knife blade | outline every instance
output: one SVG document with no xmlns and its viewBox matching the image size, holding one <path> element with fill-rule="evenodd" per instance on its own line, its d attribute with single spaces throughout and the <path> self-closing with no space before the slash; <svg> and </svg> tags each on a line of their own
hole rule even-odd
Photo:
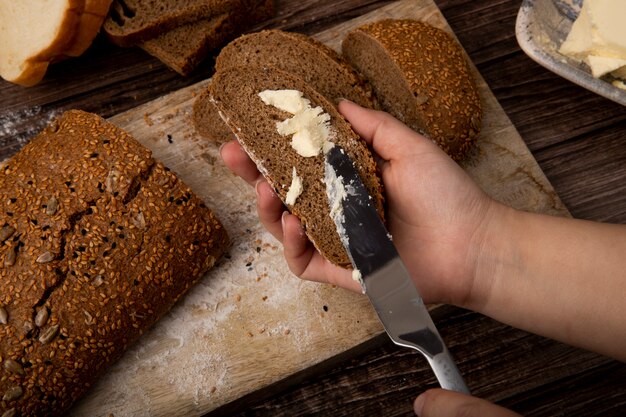
<svg viewBox="0 0 626 417">
<path fill-rule="evenodd" d="M 325 176 L 324 180 L 332 217 L 342 241 L 355 270 L 359 271 L 364 292 L 369 298 L 386 332 L 395 344 L 417 350 L 427 359 L 441 387 L 445 389 L 470 393 L 450 353 L 436 328 L 428 311 L 394 245 L 391 236 L 379 216 L 373 204 L 373 200 L 367 191 L 352 161 L 343 148 L 335 145 L 325 153 Z"/>
</svg>

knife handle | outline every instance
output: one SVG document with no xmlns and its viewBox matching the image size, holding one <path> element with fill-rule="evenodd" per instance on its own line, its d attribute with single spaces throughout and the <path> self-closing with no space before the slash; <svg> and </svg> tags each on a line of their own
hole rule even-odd
<svg viewBox="0 0 626 417">
<path fill-rule="evenodd" d="M 433 357 L 425 355 L 439 383 L 443 389 L 460 392 L 466 394 L 470 394 L 469 390 L 463 379 L 463 378 L 447 348 L 444 348 L 443 352 L 440 353 Z"/>
</svg>

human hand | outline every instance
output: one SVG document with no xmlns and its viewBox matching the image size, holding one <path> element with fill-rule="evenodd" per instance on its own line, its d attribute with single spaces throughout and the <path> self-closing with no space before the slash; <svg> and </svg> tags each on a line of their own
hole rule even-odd
<svg viewBox="0 0 626 417">
<path fill-rule="evenodd" d="M 420 417 L 455 417 L 459 416 L 470 417 L 519 417 L 519 414 L 484 400 L 461 393 L 439 389 L 431 389 L 417 397 L 414 403 L 414 412 Z"/>
<path fill-rule="evenodd" d="M 440 302 L 465 305 L 474 285 L 476 255 L 480 251 L 482 235 L 494 202 L 474 183 L 464 171 L 429 140 L 416 133 L 386 113 L 369 110 L 347 101 L 342 101 L 338 109 L 352 125 L 353 129 L 368 143 L 381 158 L 380 165 L 388 203 L 387 224 L 401 257 L 406 264 L 425 302 Z M 283 243 L 286 260 L 293 273 L 306 279 L 331 283 L 358 291 L 361 287 L 351 277 L 351 273 L 328 262 L 316 251 L 304 234 L 298 219 L 288 213 L 269 185 L 258 172 L 254 164 L 236 142 L 230 142 L 222 148 L 221 153 L 226 165 L 235 173 L 256 187 L 259 218 L 268 231 Z"/>
</svg>

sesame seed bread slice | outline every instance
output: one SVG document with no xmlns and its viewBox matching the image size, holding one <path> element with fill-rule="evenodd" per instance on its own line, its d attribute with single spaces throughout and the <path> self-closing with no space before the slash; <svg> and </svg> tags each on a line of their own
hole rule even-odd
<svg viewBox="0 0 626 417">
<path fill-rule="evenodd" d="M 36 0 L 34 1 L 0 1 L 0 68 L 0 76 L 6 80 L 24 86 L 32 86 L 41 80 L 45 74 L 50 61 L 68 48 L 77 32 L 81 14 L 85 6 L 85 0 Z"/>
<path fill-rule="evenodd" d="M 235 37 L 249 27 L 273 16 L 274 12 L 274 0 L 257 0 L 245 10 L 233 10 L 210 19 L 203 19 L 196 22 L 180 26 L 145 42 L 138 44 L 142 49 L 159 59 L 171 68 L 184 76 L 189 74 L 207 55 L 211 51 L 215 50 Z"/>
<path fill-rule="evenodd" d="M 302 181 L 303 189 L 293 204 L 286 204 L 287 208 L 300 219 L 307 235 L 322 255 L 335 264 L 344 267 L 349 267 L 350 263 L 330 215 L 330 211 L 324 181 L 324 156 L 321 151 L 317 156 L 303 157 L 291 147 L 291 138 L 278 133 L 276 123 L 292 117 L 290 113 L 264 103 L 258 94 L 265 90 L 299 90 L 311 103 L 311 107 L 320 106 L 330 117 L 331 141 L 343 147 L 354 161 L 362 179 L 374 201 L 379 213 L 383 218 L 383 201 L 382 182 L 372 155 L 365 143 L 336 110 L 334 105 L 311 87 L 307 82 L 288 73 L 274 68 L 250 67 L 231 67 L 216 73 L 210 85 L 211 96 L 224 119 L 248 154 L 284 203 L 287 199 L 287 194 L 292 182 L 294 168 Z"/>
<path fill-rule="evenodd" d="M 103 26 L 108 38 L 114 43 L 120 46 L 132 46 L 141 42 L 151 39 L 182 25 L 195 22 L 201 19 L 209 19 L 234 10 L 245 8 L 249 4 L 249 0 L 114 0 L 110 13 Z"/>
<path fill-rule="evenodd" d="M 3 264 L 0 281 L 5 289 L 0 298 L 0 329 L 3 335 L 0 345 L 3 360 L 12 363 L 0 370 L 1 413 L 15 408 L 15 415 L 59 416 L 92 385 L 96 379 L 131 344 L 175 303 L 178 298 L 215 263 L 228 245 L 228 237 L 219 221 L 198 197 L 170 171 L 152 158 L 150 152 L 126 133 L 98 116 L 80 111 L 71 111 L 63 114 L 0 168 L 0 260 Z"/>
<path fill-rule="evenodd" d="M 462 160 L 480 132 L 482 115 L 480 101 L 475 82 L 462 49 L 449 34 L 428 24 L 408 19 L 402 20 L 386 19 L 362 26 L 349 33 L 343 41 L 342 48 L 344 57 L 370 81 L 382 108 L 415 130 L 429 137 L 455 160 Z"/>
<path fill-rule="evenodd" d="M 368 108 L 376 107 L 371 87 L 355 70 L 332 49 L 308 36 L 302 34 L 277 30 L 266 30 L 239 37 L 224 48 L 216 60 L 216 72 L 235 66 L 272 66 L 290 73 L 304 80 L 331 102 L 335 104 L 342 98 L 348 99 Z M 203 137 L 222 143 L 233 136 L 220 120 L 219 116 L 208 100 L 208 93 L 197 97 L 194 108 L 194 122 L 197 130 Z"/>
</svg>

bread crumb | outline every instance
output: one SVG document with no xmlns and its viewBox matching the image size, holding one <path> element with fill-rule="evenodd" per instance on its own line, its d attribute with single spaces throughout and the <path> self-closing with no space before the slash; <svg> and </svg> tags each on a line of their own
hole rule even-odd
<svg viewBox="0 0 626 417">
<path fill-rule="evenodd" d="M 266 301 L 268 298 L 268 296 L 263 296 L 262 299 L 264 301 Z"/>
<path fill-rule="evenodd" d="M 290 333 L 290 329 L 285 329 L 283 333 L 285 334 L 283 335 L 289 335 Z"/>
<path fill-rule="evenodd" d="M 263 334 L 264 333 L 266 329 L 264 328 L 260 328 L 258 331 L 259 334 Z"/>
<path fill-rule="evenodd" d="M 153 126 L 154 122 L 153 121 L 148 114 L 149 113 L 144 113 L 143 117 L 145 122 L 148 126 Z"/>
<path fill-rule="evenodd" d="M 235 298 L 237 302 L 240 302 L 241 300 L 241 295 L 239 294 L 237 294 Z"/>
<path fill-rule="evenodd" d="M 214 392 L 216 392 L 217 388 L 214 386 L 212 386 L 209 391 L 212 395 Z"/>
<path fill-rule="evenodd" d="M 248 337 L 253 337 L 254 336 L 253 333 L 248 331 L 247 334 Z"/>
</svg>

